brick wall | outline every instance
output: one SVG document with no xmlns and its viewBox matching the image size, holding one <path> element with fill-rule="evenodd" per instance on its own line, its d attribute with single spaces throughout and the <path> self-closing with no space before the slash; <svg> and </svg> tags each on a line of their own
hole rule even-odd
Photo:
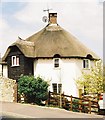
<svg viewBox="0 0 105 120">
<path fill-rule="evenodd" d="M 10 78 L 5 78 L 0 76 L 0 101 L 13 102 L 17 102 L 17 85 L 16 80 L 8 79 Z"/>
</svg>

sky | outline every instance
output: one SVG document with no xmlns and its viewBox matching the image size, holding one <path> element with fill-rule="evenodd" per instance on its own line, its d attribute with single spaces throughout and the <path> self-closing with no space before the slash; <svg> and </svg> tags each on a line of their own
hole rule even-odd
<svg viewBox="0 0 105 120">
<path fill-rule="evenodd" d="M 77 39 L 94 52 L 102 59 L 103 57 L 103 1 L 105 0 L 42 0 L 17 0 L 19 1 L 13 0 L 2 0 L 0 4 L 0 34 L 0 50 L 1 56 L 3 56 L 8 46 L 15 42 L 18 38 L 18 36 L 24 39 L 39 31 L 47 25 L 47 24 L 42 21 L 43 16 L 48 16 L 47 12 L 42 11 L 45 9 L 53 9 L 49 12 L 56 11 L 57 13 L 57 21 L 60 26 L 75 36 Z"/>
</svg>

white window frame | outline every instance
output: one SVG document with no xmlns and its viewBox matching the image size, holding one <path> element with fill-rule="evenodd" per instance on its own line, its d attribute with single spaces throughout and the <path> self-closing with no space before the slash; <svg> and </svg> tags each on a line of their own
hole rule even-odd
<svg viewBox="0 0 105 120">
<path fill-rule="evenodd" d="M 12 56 L 12 60 L 11 63 L 12 61 L 12 66 L 19 66 L 19 56 Z"/>
<path fill-rule="evenodd" d="M 83 59 L 83 69 L 90 69 L 90 60 L 88 59 Z"/>
<path fill-rule="evenodd" d="M 59 93 L 62 93 L 62 83 L 52 83 L 52 86 L 53 92 L 61 94 Z M 56 87 L 56 91 L 54 91 L 54 84 Z"/>
</svg>

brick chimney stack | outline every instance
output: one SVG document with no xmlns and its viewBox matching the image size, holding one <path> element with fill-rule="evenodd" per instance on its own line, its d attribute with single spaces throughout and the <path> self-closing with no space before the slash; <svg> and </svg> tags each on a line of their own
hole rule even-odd
<svg viewBox="0 0 105 120">
<path fill-rule="evenodd" d="M 57 13 L 49 13 L 49 23 L 52 24 L 57 24 Z"/>
</svg>

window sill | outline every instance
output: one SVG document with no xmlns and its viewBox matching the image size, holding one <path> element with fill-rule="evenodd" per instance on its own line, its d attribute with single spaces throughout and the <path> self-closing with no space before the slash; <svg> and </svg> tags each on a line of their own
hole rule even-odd
<svg viewBox="0 0 105 120">
<path fill-rule="evenodd" d="M 19 67 L 21 65 L 13 65 L 10 67 Z"/>
<path fill-rule="evenodd" d="M 61 70 L 61 68 L 59 67 L 55 67 L 52 69 L 57 70 Z"/>
<path fill-rule="evenodd" d="M 83 68 L 83 70 L 90 70 L 90 68 Z"/>
<path fill-rule="evenodd" d="M 53 70 L 61 70 L 61 68 L 53 68 Z"/>
</svg>

